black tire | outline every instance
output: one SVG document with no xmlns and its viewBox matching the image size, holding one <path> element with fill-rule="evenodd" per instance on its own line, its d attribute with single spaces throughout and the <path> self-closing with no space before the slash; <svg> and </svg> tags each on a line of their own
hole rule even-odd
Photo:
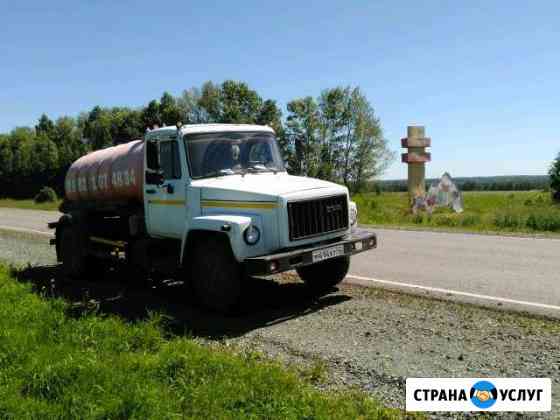
<svg viewBox="0 0 560 420">
<path fill-rule="evenodd" d="M 341 282 L 346 276 L 348 272 L 350 263 L 350 256 L 345 256 L 327 260 L 322 262 L 297 268 L 296 270 L 301 279 L 310 287 L 316 290 L 328 290 Z"/>
<path fill-rule="evenodd" d="M 193 244 L 188 255 L 185 257 L 189 265 L 189 279 L 192 291 L 199 302 L 206 307 L 222 313 L 231 313 L 237 308 L 241 295 L 243 272 L 242 268 L 234 256 L 227 238 L 215 235 L 202 237 Z"/>
<path fill-rule="evenodd" d="M 65 276 L 70 277 L 76 277 L 81 276 L 87 271 L 87 260 L 85 246 L 85 242 L 82 233 L 76 225 L 69 224 L 61 227 L 60 238 L 60 257 L 62 264 L 62 271 Z"/>
</svg>

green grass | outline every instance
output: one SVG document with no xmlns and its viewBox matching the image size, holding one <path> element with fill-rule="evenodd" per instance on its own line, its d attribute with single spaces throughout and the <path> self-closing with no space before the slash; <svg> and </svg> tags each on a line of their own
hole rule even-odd
<svg viewBox="0 0 560 420">
<path fill-rule="evenodd" d="M 60 204 L 62 200 L 58 200 L 54 202 L 36 203 L 31 199 L 22 200 L 16 199 L 6 199 L 0 199 L 0 207 L 5 208 L 33 209 L 38 210 L 46 210 L 57 211 Z"/>
<path fill-rule="evenodd" d="M 221 345 L 203 345 L 188 337 L 168 335 L 163 327 L 165 317 L 153 315 L 150 320 L 128 323 L 119 318 L 91 313 L 76 315 L 66 302 L 57 298 L 47 298 L 48 290 L 43 290 L 41 295 L 32 292 L 29 284 L 17 282 L 6 267 L 0 266 L 0 418 L 83 418 L 141 419 L 202 418 L 354 418 L 391 419 L 402 418 L 405 414 L 400 411 L 385 408 L 365 394 L 357 391 L 337 392 L 320 392 L 304 376 L 321 377 L 323 369 L 319 364 L 305 375 L 255 353 L 243 352 Z"/>
<path fill-rule="evenodd" d="M 363 224 L 428 228 L 482 232 L 531 233 L 543 232 L 548 233 L 560 233 L 560 207 L 552 203 L 549 193 L 534 191 L 525 192 L 464 192 L 464 199 L 465 212 L 456 214 L 449 209 L 437 209 L 431 217 L 424 213 L 417 215 L 411 213 L 406 193 L 359 194 L 353 197 L 359 208 L 359 222 Z"/>
</svg>

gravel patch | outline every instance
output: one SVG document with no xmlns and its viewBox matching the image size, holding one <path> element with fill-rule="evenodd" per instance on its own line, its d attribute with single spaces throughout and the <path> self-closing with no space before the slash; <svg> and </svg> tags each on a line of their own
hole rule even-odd
<svg viewBox="0 0 560 420">
<path fill-rule="evenodd" d="M 329 372 L 326 387 L 354 386 L 371 393 L 389 406 L 404 408 L 406 377 L 551 377 L 553 382 L 553 410 L 549 418 L 560 418 L 560 383 L 560 321 L 544 319 L 453 303 L 399 294 L 379 289 L 368 289 L 344 285 L 330 296 L 342 295 L 350 298 L 301 317 L 249 332 L 230 341 L 245 348 L 256 349 L 295 365 L 319 359 L 325 361 Z"/>
<path fill-rule="evenodd" d="M 48 265 L 56 263 L 56 255 L 54 247 L 49 245 L 50 236 L 44 235 L 31 234 L 23 232 L 12 231 L 0 229 L 0 260 L 11 264 L 22 265 L 30 265 L 35 266 Z"/>
</svg>

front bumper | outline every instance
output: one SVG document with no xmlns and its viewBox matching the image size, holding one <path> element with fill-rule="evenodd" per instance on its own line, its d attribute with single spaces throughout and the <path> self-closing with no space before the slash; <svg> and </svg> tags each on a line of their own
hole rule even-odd
<svg viewBox="0 0 560 420">
<path fill-rule="evenodd" d="M 344 245 L 344 252 L 341 256 L 348 256 L 369 250 L 377 247 L 377 237 L 375 233 L 362 229 L 358 229 L 343 237 L 338 240 L 317 246 L 306 247 L 273 254 L 256 257 L 248 258 L 244 260 L 244 266 L 247 274 L 252 275 L 265 275 L 274 274 L 294 269 L 301 266 L 313 264 L 313 252 L 319 250 L 339 245 Z"/>
</svg>

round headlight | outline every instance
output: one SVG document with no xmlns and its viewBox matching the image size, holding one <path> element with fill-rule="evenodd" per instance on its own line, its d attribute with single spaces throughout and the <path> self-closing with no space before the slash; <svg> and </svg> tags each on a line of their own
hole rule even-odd
<svg viewBox="0 0 560 420">
<path fill-rule="evenodd" d="M 350 202 L 349 212 L 350 224 L 351 226 L 355 226 L 357 223 L 357 214 L 358 214 L 357 210 L 357 206 L 355 202 Z"/>
<path fill-rule="evenodd" d="M 253 225 L 250 225 L 245 229 L 244 234 L 244 238 L 245 242 L 249 245 L 255 245 L 260 239 L 260 231 L 257 227 Z"/>
</svg>

